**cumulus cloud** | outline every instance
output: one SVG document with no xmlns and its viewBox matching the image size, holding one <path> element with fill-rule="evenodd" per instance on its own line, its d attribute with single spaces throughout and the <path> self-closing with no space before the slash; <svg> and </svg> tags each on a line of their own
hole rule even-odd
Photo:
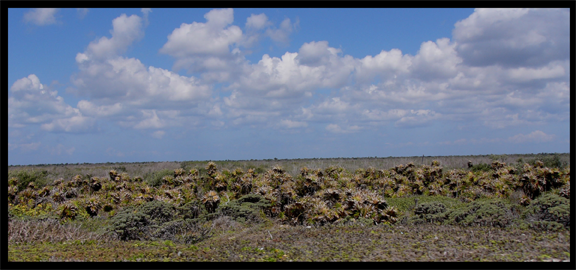
<svg viewBox="0 0 576 270">
<path fill-rule="evenodd" d="M 168 40 L 160 50 L 160 52 L 172 56 L 177 59 L 174 65 L 174 69 L 186 68 L 190 68 L 195 71 L 207 69 L 221 68 L 223 66 L 217 63 L 220 58 L 224 58 L 228 59 L 232 57 L 230 46 L 241 41 L 242 37 L 242 30 L 237 26 L 231 25 L 234 19 L 233 14 L 233 9 L 216 9 L 205 14 L 206 23 L 202 23 L 194 22 L 190 24 L 183 23 L 168 36 Z"/>
<path fill-rule="evenodd" d="M 248 18 L 247 17 L 246 26 L 247 28 L 260 29 L 262 29 L 271 24 L 268 20 L 268 17 L 263 13 L 257 15 L 253 14 Z"/>
<path fill-rule="evenodd" d="M 456 44 L 451 44 L 449 38 L 442 38 L 434 42 L 430 41 L 422 43 L 417 55 L 413 58 L 411 69 L 413 77 L 422 80 L 442 80 L 454 77 L 458 73 L 457 65 L 461 63 L 462 61 L 455 50 Z"/>
<path fill-rule="evenodd" d="M 126 14 L 123 14 L 112 21 L 113 28 L 110 32 L 112 36 L 111 38 L 106 37 L 102 37 L 97 41 L 90 43 L 86 52 L 77 54 L 76 59 L 77 63 L 81 64 L 88 60 L 104 60 L 110 57 L 112 57 L 125 52 L 128 47 L 135 41 L 141 39 L 144 35 L 142 28 L 142 19 L 136 15 L 127 16 Z"/>
<path fill-rule="evenodd" d="M 246 68 L 244 73 L 239 77 L 237 81 L 231 84 L 230 89 L 241 89 L 246 92 L 271 97 L 283 97 L 287 98 L 307 96 L 307 92 L 313 91 L 319 88 L 336 88 L 344 86 L 347 82 L 347 78 L 354 69 L 354 60 L 351 56 L 339 57 L 336 54 L 339 50 L 327 46 L 327 42 L 321 42 L 317 43 L 304 44 L 301 49 L 306 55 L 302 56 L 298 53 L 294 53 L 286 52 L 281 58 L 275 57 L 271 57 L 265 54 L 259 62 Z M 322 51 L 324 58 L 313 56 L 310 50 Z M 302 64 L 302 60 L 308 64 L 321 64 L 317 61 L 324 61 L 323 65 L 313 66 Z"/>
<path fill-rule="evenodd" d="M 383 50 L 377 54 L 357 58 L 344 54 L 338 46 L 325 40 L 315 40 L 303 43 L 297 51 L 288 51 L 277 57 L 265 54 L 255 64 L 246 60 L 244 48 L 254 45 L 261 37 L 268 36 L 275 42 L 286 43 L 299 24 L 287 18 L 276 28 L 264 13 L 247 17 L 242 31 L 234 22 L 233 9 L 215 9 L 205 14 L 205 22 L 183 23 L 169 35 L 160 52 L 172 56 L 175 60 L 173 68 L 202 73 L 200 77 L 187 77 L 165 69 L 145 65 L 139 59 L 123 57 L 125 51 L 144 36 L 144 30 L 150 10 L 142 8 L 143 17 L 122 15 L 113 21 L 111 35 L 91 42 L 86 50 L 75 56 L 80 71 L 71 78 L 75 88 L 70 90 L 80 98 L 75 108 L 66 105 L 58 95 L 32 75 L 13 84 L 9 101 L 9 127 L 38 122 L 43 130 L 68 132 L 93 130 L 96 118 L 113 121 L 126 128 L 151 129 L 150 136 L 161 139 L 165 128 L 181 125 L 199 125 L 204 122 L 213 127 L 222 128 L 238 125 L 278 128 L 295 132 L 303 127 L 312 130 L 314 126 L 331 133 L 351 133 L 376 127 L 412 128 L 433 125 L 442 121 L 452 121 L 471 126 L 482 125 L 491 129 L 501 129 L 569 120 L 570 72 L 567 35 L 568 12 L 563 9 L 478 9 L 468 18 L 456 23 L 452 37 L 422 42 L 416 55 L 405 54 L 399 49 Z M 483 143 L 498 139 L 466 139 L 447 141 L 446 144 Z M 543 134 L 532 134 L 511 136 L 509 141 L 523 141 Z"/>
<path fill-rule="evenodd" d="M 26 22 L 33 23 L 40 26 L 45 25 L 53 24 L 57 23 L 55 16 L 59 9 L 55 8 L 33 8 L 28 12 L 24 14 L 24 21 Z"/>
<path fill-rule="evenodd" d="M 50 123 L 46 123 L 41 125 L 41 129 L 52 132 L 87 132 L 94 131 L 95 123 L 94 119 L 89 117 L 82 116 L 77 109 L 73 109 L 75 114 L 68 118 L 54 119 Z"/>
<path fill-rule="evenodd" d="M 369 55 L 359 60 L 356 70 L 355 77 L 358 82 L 368 82 L 377 76 L 383 78 L 389 78 L 408 73 L 409 72 L 409 68 L 412 64 L 413 57 L 409 55 L 403 55 L 400 49 L 393 49 L 389 51 L 382 50 L 378 55 L 372 56 Z"/>
<path fill-rule="evenodd" d="M 93 98 L 104 99 L 112 99 L 109 101 L 123 101 L 131 103 L 151 103 L 163 100 L 172 101 L 190 101 L 207 98 L 210 94 L 210 87 L 201 84 L 198 80 L 193 77 L 185 77 L 164 69 L 150 66 L 148 68 L 137 59 L 133 58 L 116 57 L 102 62 L 91 62 L 79 65 L 80 73 L 73 78 L 73 82 L 76 86 L 75 93 Z"/>
<path fill-rule="evenodd" d="M 474 66 L 482 66 L 499 65 L 507 67 L 535 66 L 544 65 L 551 61 L 567 59 L 569 55 L 570 41 L 569 9 L 527 9 L 505 8 L 499 9 L 487 8 L 475 9 L 474 13 L 467 18 L 456 23 L 453 32 L 454 39 L 459 45 L 455 48 L 466 64 Z"/>
<path fill-rule="evenodd" d="M 82 97 L 86 97 L 90 100 L 80 100 L 76 106 L 83 115 L 109 119 L 125 127 L 130 127 L 138 129 L 155 128 L 160 128 L 173 125 L 177 120 L 164 121 L 160 120 L 162 114 L 169 114 L 176 109 L 194 111 L 199 114 L 210 115 L 217 114 L 218 110 L 214 110 L 212 105 L 206 103 L 211 95 L 211 87 L 194 77 L 186 77 L 165 69 L 144 65 L 139 59 L 122 57 L 118 54 L 123 52 L 143 35 L 142 19 L 136 15 L 128 16 L 124 14 L 115 19 L 111 30 L 112 38 L 103 37 L 99 40 L 90 44 L 86 52 L 77 54 L 76 59 L 80 72 L 70 78 L 75 86 L 68 91 Z M 147 9 L 143 9 L 144 17 L 151 11 Z M 126 33 L 126 36 L 119 37 L 120 33 Z M 102 57 L 93 57 L 97 55 Z"/>
<path fill-rule="evenodd" d="M 8 110 L 10 127 L 22 127 L 28 124 L 41 124 L 42 129 L 50 131 L 81 132 L 94 128 L 94 121 L 82 115 L 79 110 L 65 103 L 63 98 L 57 95 L 57 91 L 51 91 L 47 86 L 43 85 L 35 74 L 32 74 L 27 77 L 17 80 L 10 89 L 12 95 L 8 98 L 9 108 Z"/>
<path fill-rule="evenodd" d="M 78 101 L 77 107 L 83 115 L 90 116 L 100 117 L 104 117 L 113 115 L 117 114 L 121 112 L 123 107 L 121 103 L 116 103 L 112 105 L 105 105 L 97 106 L 90 102 L 85 100 Z"/>
</svg>

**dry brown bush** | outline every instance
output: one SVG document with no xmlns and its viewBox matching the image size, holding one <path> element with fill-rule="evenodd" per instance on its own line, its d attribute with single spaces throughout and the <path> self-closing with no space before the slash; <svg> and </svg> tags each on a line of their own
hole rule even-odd
<svg viewBox="0 0 576 270">
<path fill-rule="evenodd" d="M 43 242 L 47 241 L 53 243 L 67 241 L 86 241 L 90 240 L 103 241 L 107 242 L 113 240 L 111 237 L 82 229 L 81 225 L 61 224 L 57 219 L 31 220 L 11 219 L 8 224 L 8 238 L 9 244 L 19 244 L 35 242 Z"/>
</svg>

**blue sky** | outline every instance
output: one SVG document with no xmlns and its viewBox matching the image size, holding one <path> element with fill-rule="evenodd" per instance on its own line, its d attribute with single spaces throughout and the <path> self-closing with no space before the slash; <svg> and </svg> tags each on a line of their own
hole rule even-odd
<svg viewBox="0 0 576 270">
<path fill-rule="evenodd" d="M 8 13 L 8 164 L 75 163 L 288 158 L 500 154 L 555 152 L 569 153 L 570 43 L 569 9 L 143 9 L 29 9 L 9 8 Z"/>
</svg>

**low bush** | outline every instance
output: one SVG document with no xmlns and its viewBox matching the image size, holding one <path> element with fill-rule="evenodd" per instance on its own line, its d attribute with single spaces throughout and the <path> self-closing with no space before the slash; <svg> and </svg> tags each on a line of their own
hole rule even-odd
<svg viewBox="0 0 576 270">
<path fill-rule="evenodd" d="M 182 219 L 167 222 L 158 227 L 151 235 L 154 238 L 165 240 L 173 241 L 177 243 L 194 244 L 202 241 L 209 238 L 213 235 L 212 230 L 213 227 L 208 223 L 202 223 L 198 220 L 188 219 L 184 220 Z"/>
<path fill-rule="evenodd" d="M 42 188 L 48 184 L 47 171 L 29 170 L 18 170 L 20 171 L 10 172 L 8 176 L 9 179 L 13 178 L 13 177 L 18 179 L 17 184 L 18 190 L 24 190 L 28 187 L 30 183 L 34 184 L 35 188 L 39 189 Z"/>
<path fill-rule="evenodd" d="M 174 172 L 173 170 L 167 169 L 163 169 L 165 170 L 161 170 L 154 173 L 150 173 L 144 176 L 145 181 L 146 181 L 149 186 L 157 187 L 161 185 L 162 183 L 162 178 L 166 176 L 173 176 Z"/>
<path fill-rule="evenodd" d="M 136 211 L 130 207 L 121 211 L 111 218 L 111 223 L 109 227 L 110 232 L 114 234 L 121 240 L 145 240 L 149 238 L 149 234 L 150 228 L 148 227 L 150 224 L 150 216 L 138 211 Z"/>
<path fill-rule="evenodd" d="M 199 203 L 201 202 L 195 201 L 191 201 L 182 206 L 176 208 L 179 216 L 185 219 L 193 219 L 198 218 L 200 215 L 208 213 L 206 212 L 202 204 Z"/>
<path fill-rule="evenodd" d="M 138 211 L 148 216 L 149 216 L 150 222 L 157 224 L 164 223 L 170 221 L 175 218 L 176 210 L 175 206 L 169 203 L 160 201 L 151 201 L 140 205 Z"/>
<path fill-rule="evenodd" d="M 546 193 L 533 201 L 526 209 L 523 215 L 527 220 L 534 222 L 544 221 L 549 222 L 553 222 L 561 224 L 567 228 L 570 226 L 570 202 L 568 199 L 564 198 L 552 193 Z"/>
<path fill-rule="evenodd" d="M 448 212 L 446 207 L 443 203 L 435 202 L 425 203 L 419 205 L 415 207 L 414 212 L 415 216 L 412 218 L 412 222 L 417 224 L 427 222 L 442 222 L 447 219 L 447 214 Z"/>
<path fill-rule="evenodd" d="M 219 209 L 222 214 L 231 217 L 237 221 L 242 223 L 245 222 L 252 222 L 259 223 L 263 221 L 262 217 L 260 215 L 261 210 L 265 209 L 271 206 L 269 202 L 262 196 L 258 194 L 248 194 L 236 200 L 231 201 L 225 205 L 221 205 Z"/>
<path fill-rule="evenodd" d="M 492 166 L 490 164 L 480 163 L 481 164 L 473 165 L 470 170 L 473 172 L 489 172 L 493 170 Z"/>
<path fill-rule="evenodd" d="M 498 199 L 491 200 L 477 200 L 470 203 L 463 207 L 451 210 L 445 222 L 449 224 L 458 224 L 466 226 L 491 226 L 504 228 L 511 224 L 514 219 L 514 215 L 510 205 Z"/>
</svg>

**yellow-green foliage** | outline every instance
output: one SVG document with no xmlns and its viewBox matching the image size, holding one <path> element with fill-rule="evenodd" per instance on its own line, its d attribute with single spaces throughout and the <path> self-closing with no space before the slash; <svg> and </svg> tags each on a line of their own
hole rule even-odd
<svg viewBox="0 0 576 270">
<path fill-rule="evenodd" d="M 9 204 L 9 214 L 18 217 L 43 217 L 52 215 L 56 212 L 51 203 L 43 203 L 39 204 L 34 207 L 34 200 L 30 199 L 27 203 L 23 204 L 16 204 L 18 205 Z"/>
</svg>

